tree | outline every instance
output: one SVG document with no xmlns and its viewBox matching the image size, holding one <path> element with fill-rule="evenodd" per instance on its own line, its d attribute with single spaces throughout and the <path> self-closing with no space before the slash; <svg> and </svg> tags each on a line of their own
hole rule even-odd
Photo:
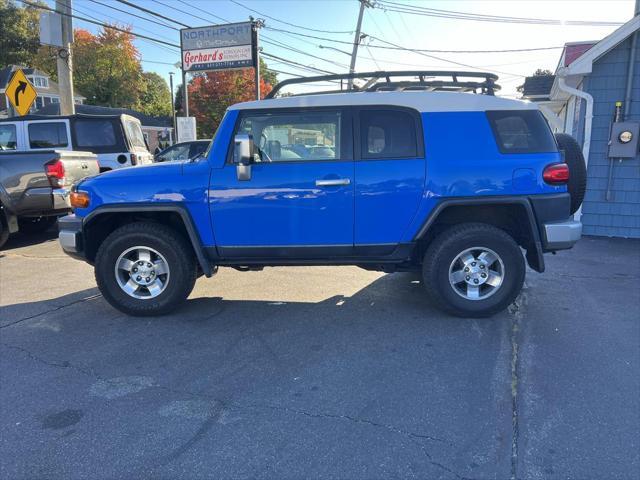
<svg viewBox="0 0 640 480">
<path fill-rule="evenodd" d="M 156 116 L 171 116 L 171 98 L 169 89 L 164 79 L 156 73 L 150 72 L 144 72 L 142 75 L 144 79 L 144 90 L 139 101 L 139 110 L 149 115 Z"/>
<path fill-rule="evenodd" d="M 553 71 L 546 69 L 536 69 L 536 70 L 533 75 L 534 76 L 549 76 L 553 75 Z M 524 84 L 517 86 L 516 89 L 518 92 L 522 93 L 524 89 Z"/>
<path fill-rule="evenodd" d="M 199 74 L 188 83 L 190 115 L 196 117 L 199 138 L 210 138 L 217 128 L 226 110 L 230 105 L 241 102 L 255 100 L 255 77 L 254 69 L 216 71 Z M 260 88 L 261 99 L 271 91 L 272 85 L 267 79 L 277 81 L 275 73 L 268 70 L 266 63 L 261 62 L 261 71 L 267 74 L 261 75 Z M 181 97 L 176 97 L 176 105 L 180 98 L 180 107 L 182 102 Z M 177 93 L 181 94 L 180 86 Z"/>
<path fill-rule="evenodd" d="M 85 30 L 76 29 L 73 48 L 74 60 L 74 83 L 78 90 L 86 96 L 88 104 L 127 108 L 136 108 L 146 87 L 139 58 L 139 54 L 133 43 L 133 35 L 110 29 L 105 29 L 96 36 Z"/>
<path fill-rule="evenodd" d="M 0 0 L 0 67 L 16 64 L 26 66 L 32 66 L 35 57 L 40 47 L 39 34 L 39 9 L 29 6 L 22 8 L 18 7 L 12 0 Z"/>
</svg>

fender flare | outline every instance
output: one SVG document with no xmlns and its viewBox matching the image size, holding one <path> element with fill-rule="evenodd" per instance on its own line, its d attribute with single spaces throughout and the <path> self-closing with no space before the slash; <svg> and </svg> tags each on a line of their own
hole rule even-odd
<svg viewBox="0 0 640 480">
<path fill-rule="evenodd" d="M 542 273 L 545 269 L 542 244 L 540 233 L 534 212 L 529 198 L 525 196 L 487 196 L 485 197 L 468 197 L 450 198 L 442 199 L 432 210 L 422 226 L 418 231 L 414 237 L 414 241 L 418 241 L 425 236 L 438 217 L 446 208 L 454 206 L 502 205 L 517 205 L 523 207 L 526 213 L 528 224 L 533 241 L 533 248 L 526 249 L 527 253 L 526 258 L 529 265 L 533 270 Z"/>
<path fill-rule="evenodd" d="M 83 218 L 83 229 L 87 227 L 91 221 L 102 214 L 113 213 L 163 212 L 170 212 L 177 213 L 182 220 L 197 258 L 199 264 L 206 277 L 211 277 L 213 274 L 213 269 L 204 252 L 203 246 L 188 209 L 182 204 L 159 205 L 157 204 L 134 203 L 130 204 L 107 205 L 98 207 Z"/>
</svg>

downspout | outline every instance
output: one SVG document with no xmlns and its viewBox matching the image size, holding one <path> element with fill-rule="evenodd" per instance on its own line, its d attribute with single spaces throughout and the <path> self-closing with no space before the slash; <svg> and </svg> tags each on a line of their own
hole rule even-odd
<svg viewBox="0 0 640 480">
<path fill-rule="evenodd" d="M 638 32 L 636 31 L 632 34 L 631 47 L 629 54 L 627 73 L 625 95 L 625 100 L 623 106 L 623 120 L 628 120 L 632 98 L 632 91 L 634 71 L 635 64 L 636 50 Z M 635 1 L 634 16 L 640 15 L 640 0 Z"/>
<path fill-rule="evenodd" d="M 593 110 L 593 105 L 594 101 L 591 95 L 581 90 L 568 86 L 565 81 L 566 69 L 562 69 L 558 72 L 559 76 L 558 86 L 560 90 L 585 100 L 586 104 L 584 131 L 584 141 L 582 151 L 585 160 L 585 164 L 588 166 L 592 130 Z M 582 205 L 575 214 L 575 219 L 578 220 L 581 218 Z"/>
</svg>

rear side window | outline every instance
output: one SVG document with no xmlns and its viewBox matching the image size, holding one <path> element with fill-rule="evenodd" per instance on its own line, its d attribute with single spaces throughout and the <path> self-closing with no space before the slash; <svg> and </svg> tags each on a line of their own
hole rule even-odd
<svg viewBox="0 0 640 480">
<path fill-rule="evenodd" d="M 76 138 L 76 143 L 78 147 L 89 147 L 112 146 L 116 146 L 116 135 L 113 122 L 107 119 L 77 119 L 74 123 L 75 134 Z"/>
<path fill-rule="evenodd" d="M 16 129 L 15 125 L 7 124 L 9 125 L 0 125 L 0 151 L 11 150 L 17 150 L 17 138 Z"/>
<path fill-rule="evenodd" d="M 413 115 L 407 112 L 396 110 L 371 110 L 367 109 L 360 112 L 360 126 L 361 154 L 362 158 L 373 159 L 411 158 L 418 156 L 418 145 L 416 133 L 416 123 Z"/>
<path fill-rule="evenodd" d="M 541 112 L 534 110 L 525 110 L 521 111 L 490 111 L 486 113 L 491 125 L 500 153 L 536 153 L 557 152 L 557 147 L 552 133 Z"/>
<path fill-rule="evenodd" d="M 40 122 L 38 123 L 32 123 L 28 125 L 29 142 L 31 148 L 45 148 L 66 147 L 68 144 L 67 132 L 65 123 L 61 122 Z"/>
<path fill-rule="evenodd" d="M 145 139 L 139 123 L 125 119 L 124 123 L 126 132 L 130 143 L 133 147 L 146 148 Z"/>
</svg>

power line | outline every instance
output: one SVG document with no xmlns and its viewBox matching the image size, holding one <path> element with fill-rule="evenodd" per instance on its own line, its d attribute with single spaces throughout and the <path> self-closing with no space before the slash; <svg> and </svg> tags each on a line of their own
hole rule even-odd
<svg viewBox="0 0 640 480">
<path fill-rule="evenodd" d="M 77 12 L 87 16 L 89 18 L 93 19 L 97 21 L 102 21 L 93 14 L 95 13 L 99 13 L 94 10 L 88 9 L 88 11 L 80 9 L 80 8 L 74 5 L 74 10 Z M 116 22 L 116 26 L 120 21 L 120 20 L 110 15 L 102 14 L 107 18 L 114 20 Z M 154 34 L 155 32 L 152 31 L 143 27 L 138 26 L 137 28 L 143 31 Z M 164 36 L 158 37 L 166 40 L 171 42 L 171 39 Z M 167 47 L 158 45 L 160 47 L 169 51 L 171 51 Z M 63 4 L 69 6 L 65 1 L 61 0 Z M 149 41 L 141 39 L 142 41 L 149 42 Z M 97 0 L 90 0 L 95 2 Z M 100 3 L 99 1 L 95 3 Z"/>
<path fill-rule="evenodd" d="M 132 32 L 134 31 L 117 27 L 101 22 L 93 20 L 73 14 L 69 14 L 60 12 L 56 12 L 56 10 L 47 6 L 34 3 L 28 0 L 17 0 L 32 7 L 49 11 L 80 20 L 109 29 L 129 34 L 135 37 L 143 38 L 154 42 L 179 49 L 179 45 L 167 42 L 137 33 Z"/>
<path fill-rule="evenodd" d="M 308 56 L 312 58 L 326 62 L 339 67 L 348 68 L 348 65 L 323 58 L 301 50 L 285 45 L 280 42 L 276 40 L 269 39 L 269 40 L 263 38 L 262 41 L 264 43 L 273 45 L 304 55 Z"/>
<path fill-rule="evenodd" d="M 317 29 L 288 22 L 256 10 L 249 7 L 243 4 L 236 0 L 229 0 L 230 2 L 235 4 L 247 10 L 258 14 L 264 17 L 269 18 L 277 22 L 297 28 L 309 31 L 313 31 L 322 33 L 343 34 L 353 34 L 353 31 L 337 31 Z"/>
<path fill-rule="evenodd" d="M 475 70 L 482 70 L 482 68 L 471 65 L 458 62 L 433 55 L 427 54 L 422 51 L 414 49 L 405 48 L 391 42 L 386 41 L 372 35 L 369 35 L 370 38 L 374 39 L 401 49 L 410 52 L 414 53 L 443 62 L 449 63 L 467 68 L 471 68 Z M 497 69 L 492 71 L 505 75 L 519 75 L 513 73 L 498 71 Z M 520 75 L 521 77 L 525 77 L 524 75 Z"/>
<path fill-rule="evenodd" d="M 274 55 L 270 54 L 266 52 L 263 52 L 262 55 L 271 58 L 290 64 L 309 69 L 314 70 L 321 73 L 330 74 L 336 74 L 336 72 L 333 72 L 321 69 L 314 67 L 308 66 Z"/>
<path fill-rule="evenodd" d="M 431 8 L 385 0 L 380 0 L 374 7 L 388 11 L 440 18 L 502 23 L 536 24 L 545 25 L 574 26 L 621 26 L 621 22 L 600 21 L 564 20 L 504 16 L 488 15 L 446 10 Z"/>
<path fill-rule="evenodd" d="M 179 29 L 171 25 L 136 14 L 136 13 L 124 10 L 109 4 L 103 3 L 97 0 L 88 0 L 92 2 L 103 6 L 126 14 L 143 20 L 151 23 L 175 30 L 175 31 L 179 31 Z"/>
<path fill-rule="evenodd" d="M 552 46 L 550 47 L 541 47 L 517 49 L 476 50 L 450 50 L 428 49 L 413 49 L 411 50 L 429 53 L 506 53 L 523 52 L 547 50 L 558 49 L 564 48 L 564 46 Z M 271 31 L 287 33 L 289 34 L 342 44 L 352 45 L 353 42 L 337 40 L 329 38 L 303 34 L 297 32 L 265 26 L 264 28 Z M 408 47 L 396 46 L 388 47 L 371 45 L 370 47 L 373 48 L 393 50 L 406 50 Z"/>
<path fill-rule="evenodd" d="M 214 14 L 207 12 L 208 15 L 222 21 L 229 23 L 234 23 L 234 22 Z M 193 16 L 193 12 L 189 12 L 179 9 L 174 6 L 169 7 L 171 8 L 182 13 L 184 13 L 190 16 Z M 196 8 L 185 1 L 183 0 L 176 0 L 178 1 L 186 6 L 190 8 Z M 164 4 L 157 0 L 152 0 L 157 3 L 162 4 Z M 163 5 L 167 6 L 166 4 Z"/>
<path fill-rule="evenodd" d="M 115 0 L 123 4 L 139 10 L 151 15 L 173 22 L 182 26 L 189 29 L 189 25 L 182 23 L 178 21 L 165 16 L 153 11 L 140 6 L 130 2 L 126 0 Z"/>
</svg>

